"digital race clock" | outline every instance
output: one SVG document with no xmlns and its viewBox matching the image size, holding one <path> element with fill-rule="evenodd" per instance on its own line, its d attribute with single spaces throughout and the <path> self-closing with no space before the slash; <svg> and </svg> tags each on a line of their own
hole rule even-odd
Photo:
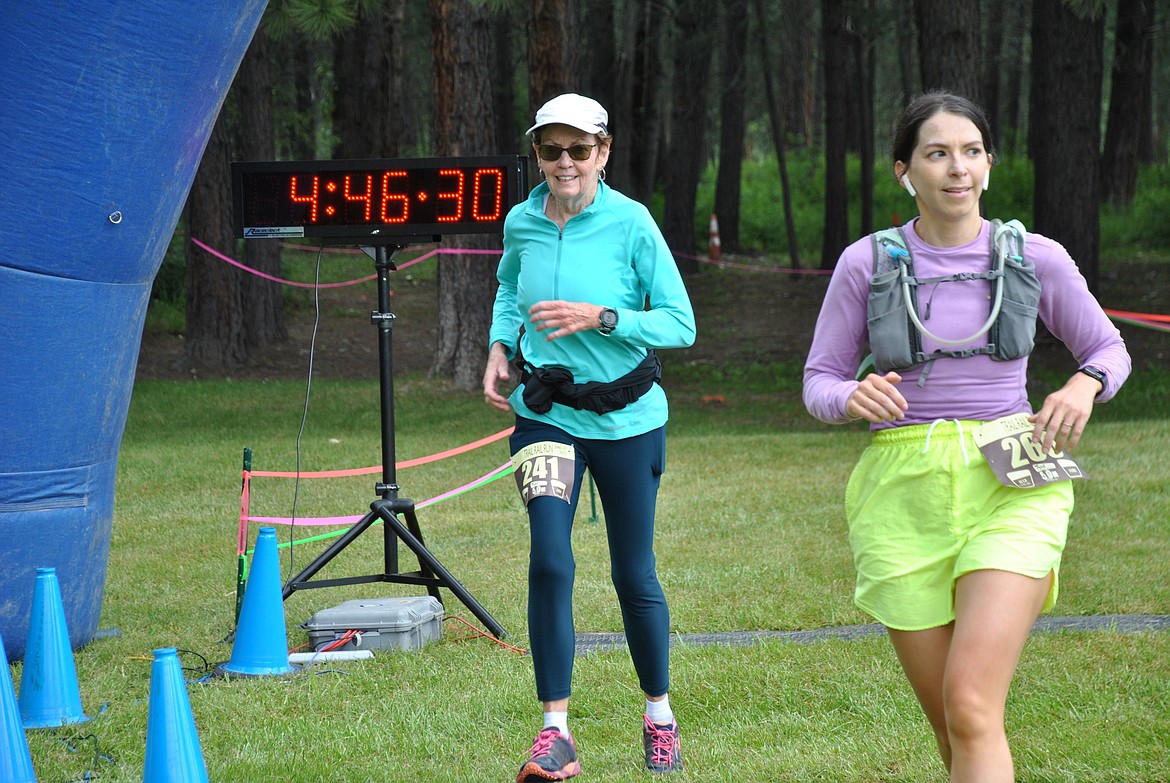
<svg viewBox="0 0 1170 783">
<path fill-rule="evenodd" d="M 233 162 L 233 214 L 237 235 L 244 238 L 311 237 L 373 241 L 379 238 L 432 237 L 455 233 L 501 233 L 508 209 L 528 196 L 526 157 L 508 156 L 280 162 Z"/>
</svg>

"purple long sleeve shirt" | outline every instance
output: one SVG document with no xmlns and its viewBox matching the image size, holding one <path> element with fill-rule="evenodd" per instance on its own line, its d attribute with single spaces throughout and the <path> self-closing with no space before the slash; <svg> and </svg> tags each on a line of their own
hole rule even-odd
<svg viewBox="0 0 1170 783">
<path fill-rule="evenodd" d="M 872 238 L 866 237 L 850 245 L 841 256 L 826 292 L 804 373 L 803 399 L 811 416 L 828 423 L 847 423 L 846 401 L 859 384 L 855 377 L 868 338 L 866 305 L 873 268 Z M 1112 398 L 1129 374 L 1132 364 L 1121 335 L 1091 293 L 1071 257 L 1059 243 L 1040 235 L 1027 233 L 1025 255 L 1035 266 L 1041 289 L 1039 316 L 1050 332 L 1067 346 L 1079 366 L 1091 365 L 1106 372 L 1106 386 L 1097 399 L 1100 403 Z M 985 354 L 966 358 L 940 358 L 932 363 L 924 385 L 917 384 L 925 367 L 903 371 L 899 390 L 909 405 L 903 420 L 871 425 L 872 430 L 950 419 L 991 420 L 1019 412 L 1032 412 L 1026 393 L 1027 358 L 995 362 Z M 974 334 L 988 317 L 992 287 L 987 279 L 922 285 L 917 291 L 919 316 L 929 331 L 949 341 Z M 919 279 L 989 269 L 990 222 L 985 220 L 978 237 L 964 246 L 937 248 L 922 242 L 913 228 L 914 221 L 903 230 L 912 254 L 915 274 Z M 943 347 L 923 335 L 923 350 L 927 353 Z M 962 347 L 980 347 L 988 342 L 984 334 Z"/>
</svg>

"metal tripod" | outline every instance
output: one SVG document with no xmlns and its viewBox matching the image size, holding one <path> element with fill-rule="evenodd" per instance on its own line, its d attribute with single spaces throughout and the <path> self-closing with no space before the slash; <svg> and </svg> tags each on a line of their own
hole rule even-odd
<svg viewBox="0 0 1170 783">
<path fill-rule="evenodd" d="M 390 310 L 389 272 L 396 270 L 394 258 L 406 244 L 376 245 L 374 256 L 377 279 L 378 310 L 371 314 L 372 323 L 378 331 L 381 429 L 382 480 L 375 485 L 379 498 L 371 503 L 369 512 L 301 571 L 286 582 L 282 598 L 287 599 L 295 590 L 377 582 L 386 582 L 426 586 L 429 594 L 441 602 L 438 588 L 443 587 L 451 591 L 497 639 L 507 635 L 503 628 L 425 546 L 419 525 L 413 500 L 399 497 L 400 488 L 396 481 L 393 386 L 392 327 L 395 316 Z M 383 573 L 308 581 L 368 528 L 379 520 L 383 523 L 384 558 Z M 419 562 L 419 570 L 404 573 L 399 571 L 397 546 L 399 539 L 414 552 Z"/>
</svg>

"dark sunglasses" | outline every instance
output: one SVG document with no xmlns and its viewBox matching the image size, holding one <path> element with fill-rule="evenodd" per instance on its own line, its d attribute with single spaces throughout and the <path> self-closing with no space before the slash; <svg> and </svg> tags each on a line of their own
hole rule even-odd
<svg viewBox="0 0 1170 783">
<path fill-rule="evenodd" d="M 548 162 L 558 161 L 562 153 L 567 151 L 571 159 L 577 161 L 583 161 L 588 160 L 591 156 L 593 148 L 599 146 L 599 144 L 577 144 L 566 148 L 551 144 L 539 144 L 536 148 L 541 159 Z"/>
</svg>

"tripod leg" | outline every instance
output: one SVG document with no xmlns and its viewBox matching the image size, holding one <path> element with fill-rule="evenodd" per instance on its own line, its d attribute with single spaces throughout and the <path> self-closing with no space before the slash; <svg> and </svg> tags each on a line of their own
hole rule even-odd
<svg viewBox="0 0 1170 783">
<path fill-rule="evenodd" d="M 415 511 L 411 508 L 404 512 L 407 523 L 407 527 L 412 536 L 416 539 L 424 551 L 430 551 L 425 549 L 425 545 Z M 420 574 L 424 577 L 437 579 L 433 571 L 423 557 L 419 555 Z M 428 593 L 437 600 L 442 601 L 436 585 L 432 584 L 428 589 Z"/>
<path fill-rule="evenodd" d="M 425 547 L 425 543 L 415 511 L 412 508 L 404 513 L 407 522 L 407 526 L 412 535 L 417 539 L 419 543 Z M 428 577 L 433 577 L 434 575 L 420 557 L 420 567 L 422 575 Z"/>
<path fill-rule="evenodd" d="M 470 593 L 425 547 L 415 535 L 403 525 L 396 515 L 383 505 L 375 504 L 375 511 L 382 519 L 385 524 L 393 528 L 398 537 L 417 555 L 421 564 L 432 572 L 440 583 L 447 588 L 498 638 L 506 637 L 506 631 L 478 602 Z M 418 528 L 413 508 L 403 512 L 409 519 L 413 519 L 413 527 Z"/>
<path fill-rule="evenodd" d="M 298 585 L 307 581 L 329 562 L 375 521 L 380 517 L 372 510 L 355 524 L 299 573 L 288 580 L 283 589 L 283 599 L 285 600 L 297 589 Z"/>
</svg>

